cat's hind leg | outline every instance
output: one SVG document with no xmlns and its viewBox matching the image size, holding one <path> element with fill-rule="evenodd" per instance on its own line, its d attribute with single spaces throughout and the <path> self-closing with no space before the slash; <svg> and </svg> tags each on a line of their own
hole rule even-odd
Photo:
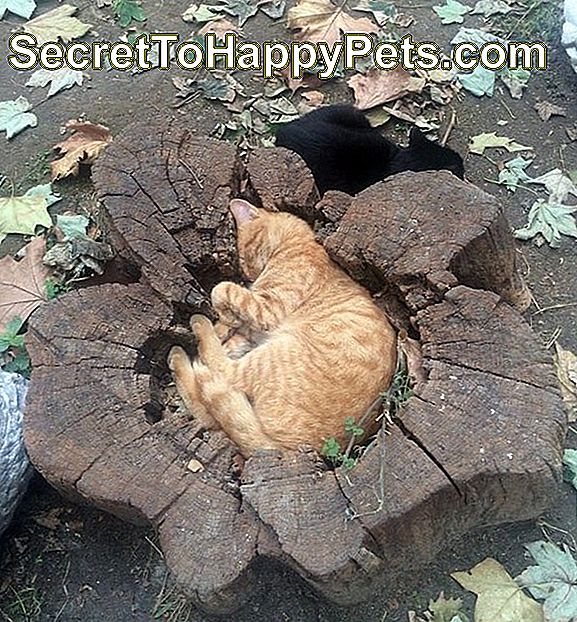
<svg viewBox="0 0 577 622">
<path fill-rule="evenodd" d="M 204 427 L 208 429 L 214 429 L 219 427 L 217 423 L 209 413 L 205 405 L 203 404 L 198 382 L 197 374 L 189 357 L 182 347 L 178 346 L 173 346 L 170 351 L 168 357 L 168 365 L 171 371 L 179 394 L 190 414 Z"/>
<path fill-rule="evenodd" d="M 242 454 L 246 457 L 250 456 L 256 448 L 274 448 L 279 446 L 264 431 L 256 414 L 245 393 L 233 387 L 222 373 L 207 368 L 200 365 L 196 373 L 203 402 L 216 420 L 229 437 L 239 448 Z"/>
</svg>

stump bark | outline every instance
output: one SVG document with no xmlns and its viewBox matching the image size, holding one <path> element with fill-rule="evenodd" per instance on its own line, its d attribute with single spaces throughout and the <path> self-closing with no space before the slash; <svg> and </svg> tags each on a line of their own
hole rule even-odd
<svg viewBox="0 0 577 622">
<path fill-rule="evenodd" d="M 54 486 L 130 521 L 154 524 L 169 568 L 190 597 L 210 612 L 230 612 L 250 594 L 251 564 L 257 556 L 270 556 L 290 566 L 324 595 L 343 605 L 368 597 L 377 586 L 386 585 L 412 564 L 431 558 L 445 542 L 478 526 L 535 517 L 553 501 L 561 474 L 561 458 L 566 419 L 551 360 L 513 304 L 523 309 L 528 296 L 516 268 L 514 242 L 496 199 L 444 172 L 401 174 L 373 186 L 354 198 L 330 192 L 320 201 L 309 172 L 298 157 L 282 149 L 257 150 L 244 165 L 228 143 L 198 137 L 172 120 L 153 127 L 132 127 L 109 147 L 95 168 L 94 179 L 118 256 L 133 265 L 136 282 L 103 284 L 70 293 L 41 307 L 31 318 L 28 345 L 34 368 L 25 417 L 25 438 L 32 462 Z M 223 433 L 203 431 L 174 400 L 165 358 L 170 346 L 178 342 L 194 353 L 194 342 L 185 327 L 191 312 L 210 312 L 207 295 L 216 281 L 235 277 L 237 269 L 232 219 L 227 210 L 229 198 L 242 195 L 271 209 L 286 209 L 310 220 L 333 259 L 374 293 L 398 325 L 420 341 L 427 379 L 418 386 L 387 432 L 382 429 L 354 470 L 328 469 L 314 452 L 260 452 L 241 465 L 234 447 Z"/>
</svg>

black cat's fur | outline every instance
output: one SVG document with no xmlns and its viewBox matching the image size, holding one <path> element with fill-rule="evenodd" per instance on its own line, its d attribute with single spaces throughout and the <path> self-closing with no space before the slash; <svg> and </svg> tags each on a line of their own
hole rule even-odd
<svg viewBox="0 0 577 622">
<path fill-rule="evenodd" d="M 418 129 L 412 129 L 408 148 L 399 147 L 381 135 L 378 129 L 372 127 L 363 113 L 350 105 L 333 105 L 315 110 L 281 127 L 276 134 L 276 145 L 287 148 L 297 153 L 303 158 L 313 175 L 319 191 L 338 190 L 354 195 L 371 185 L 393 174 L 406 171 L 448 170 L 460 178 L 464 179 L 464 167 L 462 157 L 451 149 L 429 141 Z"/>
</svg>

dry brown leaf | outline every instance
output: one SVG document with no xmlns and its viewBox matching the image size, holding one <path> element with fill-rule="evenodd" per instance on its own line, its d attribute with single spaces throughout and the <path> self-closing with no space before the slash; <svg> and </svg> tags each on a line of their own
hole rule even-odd
<svg viewBox="0 0 577 622">
<path fill-rule="evenodd" d="M 566 116 L 566 109 L 557 105 L 551 103 L 547 101 L 538 101 L 534 107 L 542 121 L 546 122 L 553 116 Z"/>
<path fill-rule="evenodd" d="M 56 180 L 71 175 L 78 175 L 80 163 L 91 165 L 111 141 L 112 137 L 108 128 L 102 125 L 86 122 L 70 121 L 66 124 L 66 128 L 74 132 L 68 139 L 55 145 L 53 149 L 58 149 L 65 155 L 51 163 L 52 179 Z"/>
<path fill-rule="evenodd" d="M 224 41 L 224 35 L 231 33 L 241 37 L 244 35 L 241 27 L 233 23 L 229 20 L 225 18 L 206 22 L 198 32 L 199 35 L 204 36 L 207 34 L 215 34 L 219 40 L 220 39 Z"/>
<path fill-rule="evenodd" d="M 288 11 L 287 24 L 289 28 L 297 30 L 296 39 L 313 43 L 326 42 L 330 48 L 342 38 L 340 33 L 377 33 L 380 29 L 369 19 L 364 17 L 360 18 L 353 17 L 344 11 L 342 6 L 338 7 L 328 0 L 299 0 L 295 6 Z"/>
<path fill-rule="evenodd" d="M 568 412 L 568 420 L 573 423 L 577 417 L 577 357 L 573 352 L 566 350 L 556 343 L 556 353 L 554 361 L 562 393 Z"/>
<path fill-rule="evenodd" d="M 68 4 L 64 4 L 27 22 L 23 26 L 24 30 L 35 36 L 39 46 L 46 42 L 55 42 L 59 40 L 68 42 L 75 38 L 83 36 L 92 26 L 82 22 L 72 15 L 77 11 L 77 7 Z"/>
<path fill-rule="evenodd" d="M 399 67 L 390 71 L 384 71 L 376 68 L 372 68 L 364 74 L 356 74 L 347 81 L 348 86 L 353 89 L 355 96 L 355 104 L 359 109 L 364 110 L 398 99 L 410 93 L 420 93 L 425 85 L 426 79 L 412 76 L 404 69 Z"/>
<path fill-rule="evenodd" d="M 22 321 L 26 320 L 33 311 L 46 300 L 45 281 L 51 275 L 51 270 L 43 264 L 42 260 L 45 250 L 45 240 L 41 237 L 35 237 L 25 248 L 25 257 L 19 261 L 7 256 L 0 260 L 0 333 L 4 331 L 8 322 L 15 317 L 20 317 Z"/>
<path fill-rule="evenodd" d="M 321 106 L 324 100 L 324 94 L 319 91 L 314 90 L 310 91 L 302 92 L 302 99 L 297 106 L 297 108 L 300 114 L 303 115 Z"/>
</svg>

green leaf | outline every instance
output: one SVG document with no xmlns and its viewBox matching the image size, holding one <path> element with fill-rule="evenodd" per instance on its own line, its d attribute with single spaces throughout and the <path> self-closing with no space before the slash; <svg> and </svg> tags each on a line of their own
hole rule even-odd
<svg viewBox="0 0 577 622">
<path fill-rule="evenodd" d="M 529 213 L 527 226 L 514 231 L 514 236 L 519 239 L 524 240 L 528 240 L 538 235 L 542 236 L 552 248 L 559 248 L 561 240 L 561 235 L 571 236 L 577 238 L 577 225 L 572 214 L 577 210 L 577 206 L 568 206 L 560 204 L 546 202 L 540 199 L 534 203 Z"/>
<path fill-rule="evenodd" d="M 59 215 L 56 216 L 56 224 L 61 231 L 65 235 L 65 240 L 80 239 L 86 238 L 87 228 L 90 222 L 88 218 L 82 215 Z"/>
<path fill-rule="evenodd" d="M 471 73 L 458 73 L 456 77 L 458 80 L 466 90 L 479 97 L 486 95 L 490 97 L 493 95 L 495 82 L 495 72 L 487 69 L 479 64 Z"/>
<path fill-rule="evenodd" d="M 18 316 L 15 316 L 6 324 L 5 329 L 2 335 L 5 336 L 13 337 L 17 335 L 21 328 L 24 323 L 22 319 Z"/>
<path fill-rule="evenodd" d="M 0 131 L 6 131 L 7 138 L 9 139 L 16 135 L 26 128 L 37 126 L 37 116 L 29 111 L 31 107 L 27 99 L 20 96 L 15 100 L 11 100 L 0 102 Z"/>
<path fill-rule="evenodd" d="M 341 446 L 335 438 L 331 437 L 326 439 L 321 449 L 321 454 L 326 457 L 330 459 L 336 459 L 340 456 L 341 452 Z"/>
<path fill-rule="evenodd" d="M 471 12 L 471 8 L 455 0 L 446 0 L 446 4 L 441 6 L 433 6 L 433 10 L 441 19 L 441 24 L 463 23 L 465 14 Z"/>
<path fill-rule="evenodd" d="M 25 19 L 29 19 L 36 8 L 36 4 L 34 0 L 0 0 L 0 21 L 4 16 L 5 12 L 8 11 Z"/>
<path fill-rule="evenodd" d="M 544 600 L 544 611 L 547 622 L 571 622 L 577 619 L 577 563 L 564 544 L 563 550 L 551 542 L 538 541 L 525 546 L 537 564 L 526 569 L 516 580 L 520 586 L 526 587 L 533 596 L 540 600 Z"/>
<path fill-rule="evenodd" d="M 137 0 L 116 0 L 114 6 L 115 16 L 120 27 L 124 28 L 129 26 L 133 20 L 140 22 L 146 21 L 147 17 L 143 9 Z"/>
<path fill-rule="evenodd" d="M 206 23 L 212 21 L 217 20 L 222 18 L 222 14 L 215 11 L 220 11 L 222 8 L 204 4 L 197 5 L 192 4 L 185 12 L 182 17 L 185 22 L 189 22 Z"/>
<path fill-rule="evenodd" d="M 224 4 L 220 10 L 238 18 L 238 22 L 240 26 L 244 25 L 248 19 L 256 14 L 259 8 L 257 2 L 251 2 L 248 0 L 219 0 Z"/>
<path fill-rule="evenodd" d="M 524 170 L 532 163 L 532 159 L 525 159 L 519 156 L 505 163 L 504 169 L 500 171 L 498 179 L 499 183 L 506 186 L 508 190 L 514 192 L 520 184 L 531 180 L 531 179 Z"/>
<path fill-rule="evenodd" d="M 490 133 L 482 133 L 471 138 L 469 149 L 470 153 L 481 155 L 483 155 L 486 148 L 504 148 L 510 152 L 515 152 L 519 151 L 532 150 L 532 147 L 522 145 L 507 137 L 501 136 L 497 136 L 494 131 Z"/>
<path fill-rule="evenodd" d="M 573 449 L 566 449 L 563 456 L 564 474 L 564 480 L 571 484 L 577 491 L 577 450 Z"/>
<path fill-rule="evenodd" d="M 7 372 L 18 373 L 26 378 L 30 378 L 31 366 L 30 358 L 26 350 L 22 349 L 6 363 L 2 366 L 3 370 Z"/>
</svg>

